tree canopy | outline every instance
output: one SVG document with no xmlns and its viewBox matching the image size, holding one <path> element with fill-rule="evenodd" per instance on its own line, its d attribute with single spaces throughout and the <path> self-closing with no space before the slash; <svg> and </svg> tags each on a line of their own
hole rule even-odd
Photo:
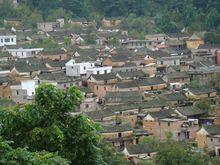
<svg viewBox="0 0 220 165">
<path fill-rule="evenodd" d="M 3 2 L 0 6 L 0 20 L 7 18 L 16 17 L 21 18 L 25 25 L 32 25 L 38 21 L 47 20 L 52 21 L 59 17 L 68 18 L 86 18 L 92 20 L 99 18 L 108 17 L 122 17 L 127 18 L 130 14 L 134 14 L 137 18 L 144 17 L 148 20 L 155 20 L 155 25 L 154 32 L 177 32 L 186 27 L 191 31 L 200 30 L 215 30 L 219 27 L 220 21 L 220 13 L 218 9 L 220 8 L 220 4 L 219 0 L 207 0 L 209 1 L 201 0 L 186 0 L 182 1 L 176 0 L 169 1 L 155 0 L 119 0 L 115 1 L 103 0 L 34 0 L 23 0 L 19 7 L 15 8 L 11 5 L 10 0 L 3 0 Z M 147 32 L 143 25 L 138 28 L 144 28 L 140 32 Z M 140 20 L 136 20 L 137 22 Z"/>
</svg>

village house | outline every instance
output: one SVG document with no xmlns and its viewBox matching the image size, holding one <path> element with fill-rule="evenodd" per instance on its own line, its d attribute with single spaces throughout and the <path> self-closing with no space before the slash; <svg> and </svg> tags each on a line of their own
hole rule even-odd
<svg viewBox="0 0 220 165">
<path fill-rule="evenodd" d="M 74 79 L 73 77 L 69 77 L 63 72 L 51 72 L 53 73 L 47 72 L 43 72 L 45 73 L 42 73 L 38 75 L 37 75 L 32 79 L 37 80 L 37 81 L 39 85 L 45 83 L 57 84 L 56 86 L 60 89 L 68 89 L 72 86 L 78 86 L 78 87 L 82 86 L 82 83 L 80 79 Z"/>
<path fill-rule="evenodd" d="M 31 103 L 33 100 L 35 93 L 36 84 L 34 80 L 23 80 L 22 79 L 21 84 L 17 85 L 13 85 L 10 87 L 12 92 L 12 97 L 11 99 L 18 104 L 22 104 Z"/>
<path fill-rule="evenodd" d="M 67 60 L 69 57 L 68 51 L 67 53 L 65 50 L 61 50 L 61 49 L 59 50 L 51 50 L 49 51 L 45 50 L 41 51 L 37 57 L 37 58 L 42 59 L 57 60 Z"/>
<path fill-rule="evenodd" d="M 35 90 L 39 85 L 38 81 L 33 79 L 28 79 L 24 80 L 21 80 L 19 84 L 12 85 L 10 86 L 12 94 L 12 95 L 11 99 L 18 104 L 22 105 L 24 104 L 28 104 L 33 102 L 35 94 Z M 57 86 L 57 83 L 51 82 L 47 82 L 47 84 L 51 84 L 55 86 Z"/>
<path fill-rule="evenodd" d="M 191 81 L 196 80 L 200 82 L 202 83 L 200 84 L 206 85 L 212 80 L 216 79 L 218 77 L 220 70 L 220 66 L 207 66 L 202 64 L 203 66 L 196 67 L 190 66 L 190 68 L 188 72 L 190 76 L 190 79 Z"/>
<path fill-rule="evenodd" d="M 20 48 L 16 49 L 16 48 L 14 49 L 7 49 L 7 50 L 13 57 L 22 58 L 28 58 L 36 56 L 42 51 L 43 51 L 43 48 L 26 48 L 28 49 L 24 48 Z"/>
<path fill-rule="evenodd" d="M 166 74 L 163 76 L 163 80 L 168 83 L 171 90 L 177 90 L 181 89 L 182 86 L 190 82 L 190 78 L 187 72 L 174 72 Z"/>
<path fill-rule="evenodd" d="M 220 134 L 220 126 L 218 125 L 210 125 L 206 126 L 202 126 L 202 128 L 201 129 L 197 131 L 196 142 L 197 140 L 197 146 L 200 148 L 206 148 L 210 151 L 214 151 L 215 153 L 215 155 L 220 156 L 220 140 L 219 142 Z"/>
<path fill-rule="evenodd" d="M 189 88 L 185 90 L 185 94 L 189 99 L 200 100 L 205 98 L 209 98 L 211 99 L 216 97 L 217 95 L 216 90 L 213 89 L 208 87 L 202 87 L 198 88 Z"/>
<path fill-rule="evenodd" d="M 121 22 L 121 20 L 117 18 L 103 18 L 101 22 L 102 26 L 107 27 L 118 26 Z"/>
<path fill-rule="evenodd" d="M 138 85 L 137 85 L 136 81 L 132 80 L 134 81 L 120 82 L 116 83 L 113 88 L 113 91 L 122 92 L 137 91 L 139 91 Z"/>
<path fill-rule="evenodd" d="M 9 76 L 3 76 L 5 75 L 1 76 L 0 77 L 0 98 L 6 98 L 11 99 L 12 95 L 11 91 L 10 86 L 13 84 L 14 80 L 13 78 Z"/>
<path fill-rule="evenodd" d="M 174 92 L 170 93 L 162 93 L 162 94 L 158 96 L 158 98 L 167 102 L 167 104 L 168 102 L 171 108 L 171 106 L 173 107 L 184 106 L 188 105 L 192 105 L 192 102 L 188 100 L 188 99 L 183 92 Z"/>
<path fill-rule="evenodd" d="M 143 101 L 143 97 L 141 93 L 137 91 L 132 91 L 126 92 L 128 91 L 119 92 L 121 91 L 117 92 L 118 91 L 112 92 L 108 92 L 107 90 L 106 94 L 103 99 L 106 106 L 107 105 L 115 105 L 129 103 L 136 103 L 141 102 Z"/>
<path fill-rule="evenodd" d="M 87 73 L 87 70 L 91 68 L 94 68 L 95 65 L 94 62 L 87 62 L 75 63 L 77 62 L 73 59 L 72 59 L 65 64 L 66 68 L 66 72 L 67 76 L 73 76 L 78 77 L 84 75 L 88 74 Z"/>
<path fill-rule="evenodd" d="M 97 123 L 105 125 L 115 125 L 116 123 L 116 118 L 117 114 L 113 111 L 108 109 L 106 111 L 105 109 L 103 110 L 97 109 L 99 110 L 85 112 L 83 113 Z"/>
<path fill-rule="evenodd" d="M 145 129 L 154 136 L 160 140 L 163 141 L 167 139 L 167 135 L 170 134 L 172 135 L 172 139 L 178 141 L 187 140 L 191 140 L 195 139 L 195 131 L 199 129 L 198 120 L 196 119 L 186 119 L 179 117 L 177 113 L 172 109 L 165 109 L 155 112 L 149 112 L 143 120 L 143 128 Z"/>
<path fill-rule="evenodd" d="M 16 27 L 21 25 L 21 19 L 15 18 L 6 18 L 8 19 L 4 19 L 4 24 L 6 25 L 13 26 L 11 27 L 15 26 Z"/>
<path fill-rule="evenodd" d="M 121 43 L 122 47 L 125 47 L 129 49 L 134 49 L 148 47 L 146 48 L 151 48 L 156 46 L 161 43 L 158 41 L 154 42 L 156 41 L 146 40 L 125 40 L 125 41 Z"/>
<path fill-rule="evenodd" d="M 156 91 L 165 89 L 167 86 L 166 82 L 161 79 L 162 78 L 156 77 L 151 77 L 153 78 L 149 78 L 136 80 L 137 86 L 138 84 L 139 90 L 140 92 L 149 91 Z"/>
<path fill-rule="evenodd" d="M 0 62 L 4 62 L 2 61 L 6 62 L 10 60 L 16 59 L 12 56 L 12 55 L 7 52 L 1 52 L 0 50 Z"/>
<path fill-rule="evenodd" d="M 57 23 L 55 22 L 39 22 L 41 23 L 37 23 L 37 29 L 40 30 L 44 32 L 49 32 L 53 31 L 56 26 Z"/>
<path fill-rule="evenodd" d="M 204 44 L 204 40 L 199 37 L 195 34 L 193 34 L 187 41 L 186 39 L 187 48 L 190 49 L 197 49 L 200 45 Z"/>
<path fill-rule="evenodd" d="M 126 63 L 125 65 L 118 67 L 116 67 L 112 68 L 112 72 L 114 73 L 123 72 L 128 72 L 129 71 L 130 72 L 140 70 L 142 69 L 140 67 L 139 69 L 135 63 Z"/>
<path fill-rule="evenodd" d="M 133 70 L 135 71 L 131 70 L 128 70 L 124 72 L 118 72 L 116 75 L 119 79 L 123 81 L 123 82 L 137 79 L 142 79 L 147 77 L 147 76 L 143 71 L 139 70 Z"/>
<path fill-rule="evenodd" d="M 131 144 L 138 144 L 139 140 L 145 136 L 147 136 L 149 135 L 146 131 L 142 132 L 136 130 L 131 127 L 130 124 L 126 123 L 120 123 L 122 124 L 108 125 L 109 126 L 105 125 L 103 126 L 103 130 L 99 133 L 101 133 L 101 137 L 105 140 L 112 143 L 113 146 L 119 149 L 123 149 L 125 147 Z"/>
<path fill-rule="evenodd" d="M 128 160 L 129 160 L 135 163 L 136 165 L 138 162 L 138 160 L 142 160 L 151 159 L 154 157 L 155 157 L 156 153 L 157 153 L 155 149 L 151 145 L 147 144 L 137 144 L 135 145 L 127 145 L 122 152 L 124 153 Z"/>
<path fill-rule="evenodd" d="M 15 45 L 16 45 L 16 35 L 4 34 L 3 35 L 0 31 L 0 47 L 4 46 Z"/>
<path fill-rule="evenodd" d="M 139 109 L 137 104 L 129 103 L 125 103 L 127 104 L 113 105 L 109 105 L 104 107 L 104 110 L 106 110 L 114 112 L 116 115 L 116 122 L 126 122 L 130 124 L 132 128 L 135 128 L 137 125 L 137 116 L 139 112 Z"/>
<path fill-rule="evenodd" d="M 96 95 L 100 98 L 104 97 L 105 96 L 107 91 L 112 91 L 112 89 L 115 83 L 119 81 L 118 80 L 114 73 L 113 74 L 109 73 L 111 74 L 106 74 L 100 75 L 100 74 L 95 75 L 91 75 L 87 80 L 88 87 L 93 91 L 95 95 Z"/>
<path fill-rule="evenodd" d="M 63 60 L 59 61 L 61 60 L 57 61 L 59 60 L 53 60 L 45 59 L 43 60 L 48 70 L 52 72 L 57 71 L 65 71 L 66 69 L 65 64 L 70 60 Z"/>
<path fill-rule="evenodd" d="M 42 71 L 46 71 L 48 70 L 45 64 L 46 63 L 44 63 L 38 59 L 34 58 L 28 58 L 26 59 L 20 59 L 16 61 L 10 61 L 9 65 L 10 67 L 10 75 L 15 78 L 16 78 L 16 80 L 25 78 L 33 76 L 38 74 Z"/>
</svg>

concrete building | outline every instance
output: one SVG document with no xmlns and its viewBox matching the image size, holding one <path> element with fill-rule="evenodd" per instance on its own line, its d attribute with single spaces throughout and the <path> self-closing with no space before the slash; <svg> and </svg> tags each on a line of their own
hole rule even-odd
<svg viewBox="0 0 220 165">
<path fill-rule="evenodd" d="M 95 66 L 94 62 L 88 62 L 76 63 L 74 59 L 72 59 L 65 64 L 66 68 L 66 75 L 69 76 L 75 76 L 77 77 L 82 75 L 86 75 L 87 73 L 87 69 L 92 68 Z"/>
<path fill-rule="evenodd" d="M 33 57 L 42 51 L 43 51 L 43 48 L 35 48 L 27 49 L 20 48 L 16 49 L 7 49 L 7 50 L 13 57 L 22 58 L 26 58 Z"/>
<path fill-rule="evenodd" d="M 3 46 L 17 45 L 16 44 L 16 35 L 1 35 L 0 33 L 0 47 Z"/>
</svg>

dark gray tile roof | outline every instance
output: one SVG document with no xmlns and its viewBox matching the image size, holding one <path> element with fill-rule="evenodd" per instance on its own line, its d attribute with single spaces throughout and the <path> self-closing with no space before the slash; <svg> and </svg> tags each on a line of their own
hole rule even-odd
<svg viewBox="0 0 220 165">
<path fill-rule="evenodd" d="M 220 125 L 210 125 L 208 126 L 203 126 L 204 128 L 209 134 L 214 135 L 220 135 Z"/>
<path fill-rule="evenodd" d="M 194 106 L 188 106 L 186 107 L 180 107 L 176 108 L 176 110 L 185 116 L 189 117 L 194 116 L 201 115 L 205 115 L 203 114 L 207 113 L 202 110 Z"/>
<path fill-rule="evenodd" d="M 161 119 L 168 118 L 172 117 L 172 114 L 176 114 L 173 109 L 165 109 L 163 110 L 162 110 L 154 112 L 149 112 L 149 113 L 153 118 L 157 119 Z"/>
<path fill-rule="evenodd" d="M 103 126 L 102 125 L 103 131 L 102 129 L 101 133 L 109 133 L 120 132 L 133 131 L 133 130 L 130 124 L 126 123 L 124 123 L 117 125 Z"/>
<path fill-rule="evenodd" d="M 163 84 L 167 83 L 165 81 L 158 77 L 152 77 L 154 78 L 149 78 L 137 80 L 136 81 L 139 87 L 140 86 L 151 86 L 156 85 Z"/>
<path fill-rule="evenodd" d="M 148 144 L 138 144 L 136 145 L 130 145 L 126 146 L 126 148 L 129 154 L 131 155 L 146 154 L 154 152 L 156 152 L 156 151 L 153 147 L 152 145 Z"/>
</svg>

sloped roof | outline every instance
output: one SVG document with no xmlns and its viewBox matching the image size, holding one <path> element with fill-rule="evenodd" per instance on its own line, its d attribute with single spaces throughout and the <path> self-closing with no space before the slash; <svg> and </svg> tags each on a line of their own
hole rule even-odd
<svg viewBox="0 0 220 165">
<path fill-rule="evenodd" d="M 170 73 L 166 75 L 168 79 L 172 79 L 185 78 L 189 78 L 189 74 L 186 72 L 173 72 L 171 73 Z"/>
<path fill-rule="evenodd" d="M 193 88 L 191 87 L 190 86 L 189 91 L 196 95 L 206 94 L 214 92 L 216 92 L 216 90 L 208 87 Z"/>
<path fill-rule="evenodd" d="M 108 110 L 99 110 L 95 111 L 87 112 L 85 114 L 91 118 L 91 119 L 96 120 L 101 120 L 106 117 L 114 116 L 115 115 L 114 111 Z"/>
<path fill-rule="evenodd" d="M 207 112 L 205 112 L 197 107 L 193 106 L 189 106 L 185 107 L 178 107 L 176 110 L 185 116 L 190 117 L 190 116 L 201 115 L 205 114 Z"/>
<path fill-rule="evenodd" d="M 5 83 L 10 83 L 14 81 L 16 80 L 9 76 L 0 76 L 0 84 Z"/>
<path fill-rule="evenodd" d="M 123 123 L 123 124 L 106 126 L 103 126 L 103 131 L 102 129 L 101 133 L 107 133 L 122 132 L 129 131 L 133 131 L 133 130 L 130 124 L 126 123 Z"/>
<path fill-rule="evenodd" d="M 161 98 L 167 101 L 177 101 L 181 100 L 182 101 L 186 101 L 187 99 L 187 98 L 183 93 L 179 92 L 172 92 L 174 93 L 167 94 L 163 94 L 159 96 Z"/>
<path fill-rule="evenodd" d="M 173 109 L 166 109 L 162 110 L 154 112 L 149 112 L 149 113 L 153 118 L 157 119 L 161 119 L 168 118 L 172 117 L 172 114 L 176 114 L 175 113 Z"/>
<path fill-rule="evenodd" d="M 152 86 L 161 84 L 165 84 L 166 82 L 160 78 L 158 77 L 151 77 L 153 78 L 149 78 L 137 80 L 136 81 L 139 87 L 140 86 Z"/>
<path fill-rule="evenodd" d="M 134 81 L 129 81 L 127 82 L 120 82 L 115 85 L 119 88 L 129 88 L 138 87 L 137 83 Z"/>
<path fill-rule="evenodd" d="M 116 73 L 122 78 L 134 78 L 135 77 L 142 78 L 146 76 L 143 72 L 144 71 L 139 70 L 137 71 L 120 72 Z"/>
<path fill-rule="evenodd" d="M 127 145 L 126 148 L 129 154 L 131 155 L 146 154 L 154 152 L 156 152 L 156 151 L 153 147 L 152 145 L 148 144 L 138 144 L 134 145 Z"/>
<path fill-rule="evenodd" d="M 201 40 L 201 38 L 200 38 L 195 34 L 194 34 L 188 39 L 191 40 Z"/>
<path fill-rule="evenodd" d="M 105 81 L 113 79 L 117 79 L 116 74 L 112 73 L 108 73 L 110 74 L 104 74 L 100 75 L 96 74 L 97 75 L 93 74 L 90 76 L 93 77 L 95 80 L 100 81 Z"/>
<path fill-rule="evenodd" d="M 203 126 L 206 131 L 211 135 L 220 135 L 220 125 L 209 125 L 207 126 Z"/>
</svg>

